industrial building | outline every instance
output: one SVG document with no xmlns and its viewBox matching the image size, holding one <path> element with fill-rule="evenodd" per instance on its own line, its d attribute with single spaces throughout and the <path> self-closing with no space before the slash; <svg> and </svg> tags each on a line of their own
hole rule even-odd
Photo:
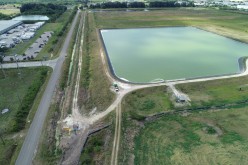
<svg viewBox="0 0 248 165">
<path fill-rule="evenodd" d="M 7 20 L 0 20 L 0 35 L 18 26 L 22 24 L 22 22 L 21 21 Z"/>
<path fill-rule="evenodd" d="M 22 22 L 18 21 L 11 21 L 14 23 L 10 23 L 9 21 L 5 24 L 5 28 L 1 26 L 1 22 L 4 23 L 2 22 L 4 21 L 0 21 L 0 29 L 2 29 L 2 33 L 4 34 L 0 34 L 0 48 L 11 48 L 15 46 L 15 45 L 19 43 L 30 39 L 33 37 L 34 37 L 35 33 L 41 26 L 45 24 L 45 22 L 37 22 L 33 24 L 22 24 Z M 7 25 L 8 22 L 8 27 Z"/>
</svg>

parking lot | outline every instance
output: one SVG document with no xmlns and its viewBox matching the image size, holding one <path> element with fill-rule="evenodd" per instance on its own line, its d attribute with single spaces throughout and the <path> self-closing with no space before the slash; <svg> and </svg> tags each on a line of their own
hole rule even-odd
<svg viewBox="0 0 248 165">
<path fill-rule="evenodd" d="M 34 59 L 37 56 L 41 50 L 46 44 L 51 36 L 53 32 L 44 32 L 30 47 L 26 50 L 24 58 L 25 56 L 28 57 L 32 57 L 32 55 Z"/>
<path fill-rule="evenodd" d="M 9 56 L 4 57 L 4 61 L 22 61 L 34 59 L 39 53 L 46 44 L 52 35 L 53 32 L 49 31 L 51 32 L 44 32 L 31 46 L 27 49 L 23 55 Z"/>
<path fill-rule="evenodd" d="M 15 45 L 20 43 L 21 42 L 26 42 L 24 41 L 31 39 L 33 36 L 34 38 L 35 32 L 46 22 L 37 22 L 33 24 L 22 24 L 12 29 L 1 35 L 0 36 L 0 47 L 2 48 L 6 47 L 7 48 L 11 48 L 15 46 Z"/>
</svg>

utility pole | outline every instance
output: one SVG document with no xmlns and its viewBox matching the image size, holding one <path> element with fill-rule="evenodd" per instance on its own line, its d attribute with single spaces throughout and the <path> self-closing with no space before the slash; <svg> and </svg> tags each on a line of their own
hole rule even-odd
<svg viewBox="0 0 248 165">
<path fill-rule="evenodd" d="M 21 79 L 21 74 L 20 69 L 18 63 L 17 53 L 16 55 L 15 53 L 14 58 L 15 56 L 15 61 L 17 65 L 18 73 L 20 76 Z"/>
<path fill-rule="evenodd" d="M 4 60 L 4 56 L 2 55 L 0 55 L 0 63 L 2 72 L 4 76 L 5 79 L 6 77 L 6 75 L 4 70 L 2 64 Z"/>
<path fill-rule="evenodd" d="M 0 138 L 3 144 L 4 146 L 5 144 L 5 140 L 4 142 L 3 136 L 5 132 L 3 129 L 0 129 Z"/>
<path fill-rule="evenodd" d="M 4 76 L 5 79 L 6 77 L 6 75 L 2 65 L 2 62 L 0 62 L 2 72 Z"/>
</svg>

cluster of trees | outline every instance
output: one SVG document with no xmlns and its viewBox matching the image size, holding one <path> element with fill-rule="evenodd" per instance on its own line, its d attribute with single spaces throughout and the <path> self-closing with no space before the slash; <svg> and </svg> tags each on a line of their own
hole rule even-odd
<svg viewBox="0 0 248 165">
<path fill-rule="evenodd" d="M 47 3 L 49 4 L 33 3 L 26 3 L 28 4 L 23 4 L 20 9 L 20 11 L 22 14 L 31 15 L 48 15 L 50 17 L 50 21 L 54 21 L 57 18 L 63 13 L 67 10 L 67 7 L 62 5 Z"/>
<path fill-rule="evenodd" d="M 89 6 L 91 9 L 100 8 L 104 9 L 109 8 L 145 8 L 145 3 L 141 2 L 131 2 L 129 3 L 125 2 L 121 2 L 115 1 L 117 2 L 106 2 L 102 3 L 90 4 L 90 6 Z"/>
<path fill-rule="evenodd" d="M 176 1 L 154 1 L 156 2 L 151 2 L 149 3 L 149 7 L 154 8 L 170 7 L 194 7 L 194 5 L 193 1 L 191 2 L 184 1 L 180 2 Z"/>
<path fill-rule="evenodd" d="M 77 10 L 77 6 L 76 8 L 75 6 L 69 18 L 63 26 L 61 30 L 57 33 L 58 36 L 62 36 L 66 30 L 67 27 L 70 22 L 71 24 L 71 22 L 76 14 Z"/>
<path fill-rule="evenodd" d="M 11 19 L 11 17 L 7 15 L 0 13 L 0 20 L 6 20 Z"/>
<path fill-rule="evenodd" d="M 103 137 L 104 134 L 102 133 L 92 136 L 90 136 L 82 154 L 80 158 L 80 164 L 95 164 L 95 162 L 93 158 L 91 157 L 97 155 L 102 151 L 104 144 L 103 138 L 99 138 L 99 137 Z"/>
<path fill-rule="evenodd" d="M 55 33 L 57 37 L 56 36 L 54 40 L 52 40 L 52 44 L 50 48 L 48 50 L 49 54 L 50 53 L 54 51 L 55 54 L 56 52 L 56 46 L 58 45 L 56 45 L 58 42 L 61 36 L 63 36 L 66 31 L 68 26 L 71 22 L 76 14 L 77 10 L 77 7 L 74 7 L 74 8 L 68 19 L 67 19 L 65 23 L 64 22 L 62 28 L 59 28 Z"/>
<path fill-rule="evenodd" d="M 62 78 L 61 76 L 60 84 L 60 88 L 63 89 L 65 88 L 68 77 L 69 72 L 70 60 L 67 59 L 64 64 Z M 75 16 L 77 11 L 77 7 L 74 7 L 73 11 L 68 20 L 66 24 L 57 35 L 59 35 L 57 36 L 63 35 L 63 34 L 66 30 L 67 25 L 72 22 L 74 16 Z M 70 51 L 71 52 L 67 54 L 72 54 L 72 50 L 70 48 L 69 52 Z M 73 38 L 75 38 L 76 34 L 75 33 L 77 32 L 74 32 L 73 36 L 74 34 Z M 73 42 L 72 45 L 74 45 L 75 41 L 76 40 L 71 41 Z M 57 39 L 56 43 L 58 41 Z M 62 34 L 61 33 L 62 31 Z"/>
<path fill-rule="evenodd" d="M 61 3 L 65 4 L 67 3 L 68 5 L 72 3 L 79 2 L 83 1 L 81 0 L 0 0 L 0 5 L 3 4 L 10 4 L 23 3 L 32 2 L 47 3 L 58 3 L 62 4 Z"/>
<path fill-rule="evenodd" d="M 123 2 L 106 2 L 102 3 L 90 4 L 89 8 L 93 9 L 98 8 L 106 9 L 107 8 L 145 8 L 146 6 L 144 2 L 129 2 L 131 3 Z M 156 1 L 154 2 L 150 2 L 148 6 L 148 7 L 153 8 L 171 7 L 194 7 L 194 3 L 193 2 L 189 2 L 183 1 L 184 2 L 170 1 Z"/>
</svg>

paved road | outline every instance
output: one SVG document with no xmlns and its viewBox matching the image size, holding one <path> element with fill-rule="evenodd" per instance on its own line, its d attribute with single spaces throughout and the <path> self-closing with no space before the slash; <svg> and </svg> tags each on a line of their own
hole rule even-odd
<svg viewBox="0 0 248 165">
<path fill-rule="evenodd" d="M 32 164 L 32 160 L 36 151 L 41 133 L 44 121 L 46 117 L 50 104 L 55 87 L 58 82 L 59 77 L 60 77 L 62 65 L 65 59 L 66 54 L 73 31 L 76 24 L 77 19 L 79 15 L 79 11 L 78 11 L 74 19 L 71 27 L 69 33 L 68 33 L 65 41 L 61 51 L 55 67 L 42 98 L 37 111 L 32 122 L 22 147 L 15 164 L 18 165 L 30 165 Z"/>
<path fill-rule="evenodd" d="M 16 63 L 8 63 L 2 64 L 3 68 L 17 68 L 17 66 L 22 67 L 33 67 L 44 66 L 48 66 L 53 68 L 54 70 L 57 63 L 57 60 L 59 59 L 55 59 L 53 60 L 43 61 L 27 62 L 18 62 L 18 64 Z"/>
</svg>

